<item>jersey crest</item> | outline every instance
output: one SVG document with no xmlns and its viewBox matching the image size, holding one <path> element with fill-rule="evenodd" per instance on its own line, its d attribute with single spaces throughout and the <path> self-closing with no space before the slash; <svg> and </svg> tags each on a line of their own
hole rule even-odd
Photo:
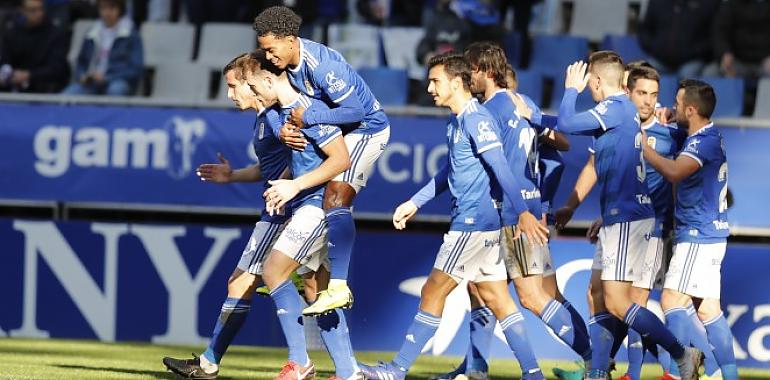
<svg viewBox="0 0 770 380">
<path fill-rule="evenodd" d="M 310 81 L 306 79 L 304 82 L 305 88 L 306 88 L 306 92 L 310 97 L 314 96 L 314 92 L 313 87 L 310 82 Z"/>
<path fill-rule="evenodd" d="M 648 146 L 649 146 L 654 149 L 656 148 L 657 139 L 653 136 L 648 136 L 647 141 Z"/>
<path fill-rule="evenodd" d="M 261 122 L 259 126 L 259 130 L 258 137 L 259 140 L 263 140 L 264 138 L 265 125 L 264 122 Z"/>
</svg>

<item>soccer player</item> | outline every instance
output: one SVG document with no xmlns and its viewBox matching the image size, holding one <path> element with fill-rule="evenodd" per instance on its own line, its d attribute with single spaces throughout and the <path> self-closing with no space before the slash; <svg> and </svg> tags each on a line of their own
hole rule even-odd
<svg viewBox="0 0 770 380">
<path fill-rule="evenodd" d="M 675 118 L 678 124 L 688 130 L 688 136 L 684 143 L 684 148 L 674 160 L 662 156 L 649 146 L 645 144 L 644 155 L 650 164 L 667 180 L 677 185 L 675 217 L 675 249 L 665 280 L 661 301 L 670 327 L 685 342 L 694 326 L 686 310 L 694 300 L 698 316 L 705 326 L 710 344 L 725 380 L 739 379 L 733 349 L 733 337 L 720 306 L 721 264 L 726 248 L 726 239 L 729 235 L 729 225 L 727 219 L 727 191 L 728 169 L 723 138 L 710 119 L 716 104 L 716 97 L 711 86 L 699 80 L 684 80 L 680 83 L 676 98 Z"/>
<path fill-rule="evenodd" d="M 426 201 L 449 188 L 452 195 L 452 221 L 427 282 L 422 289 L 419 310 L 406 334 L 405 341 L 393 361 L 375 366 L 360 365 L 367 379 L 403 379 L 424 346 L 438 328 L 446 297 L 463 279 L 475 282 L 480 297 L 500 323 L 509 345 L 520 362 L 524 379 L 545 379 L 532 352 L 523 324 L 523 315 L 517 309 L 507 289 L 506 274 L 500 248 L 500 186 L 507 200 L 517 212 L 519 233 L 527 234 L 533 243 L 543 245 L 547 238 L 547 231 L 529 211 L 516 180 L 504 156 L 497 121 L 470 93 L 471 68 L 461 55 L 445 54 L 432 58 L 429 63 L 429 92 L 438 106 L 448 107 L 453 115 L 447 128 L 448 152 L 447 162 L 431 181 L 409 200 L 398 207 L 393 216 L 394 227 L 402 230 L 408 221 Z"/>
<path fill-rule="evenodd" d="M 484 106 L 497 121 L 504 153 L 519 186 L 517 193 L 523 196 L 530 212 L 539 217 L 543 215 L 539 184 L 540 178 L 536 131 L 520 113 L 522 107 L 518 107 L 513 99 L 520 100 L 520 106 L 527 107 L 532 118 L 532 112 L 519 94 L 511 94 L 506 87 L 506 58 L 502 48 L 492 42 L 472 43 L 465 51 L 465 58 L 471 67 L 471 92 L 484 98 Z M 586 359 L 590 359 L 590 345 L 584 320 L 575 312 L 583 328 L 573 326 L 573 318 L 556 286 L 555 272 L 547 245 L 541 246 L 530 243 L 525 233 L 518 239 L 513 238 L 517 234 L 518 214 L 509 206 L 510 202 L 503 202 L 501 245 L 509 278 L 513 280 L 522 305 L 540 317 L 562 341 Z M 466 359 L 458 369 L 437 378 L 450 379 L 461 373 L 475 379 L 487 377 L 490 346 L 496 321 L 488 308 L 469 291 L 471 302 L 471 340 Z M 543 117 L 539 113 L 537 121 Z"/>
<path fill-rule="evenodd" d="M 603 337 L 597 340 L 613 345 L 613 334 L 625 335 L 624 329 L 631 327 L 668 351 L 677 362 L 683 379 L 697 379 L 698 350 L 688 347 L 684 347 L 653 313 L 632 301 L 629 295 L 632 282 L 639 278 L 647 246 L 647 240 L 654 224 L 654 215 L 645 180 L 645 169 L 642 154 L 642 136 L 637 108 L 624 92 L 622 82 L 624 69 L 621 58 L 614 52 L 602 51 L 591 54 L 588 67 L 584 62 L 576 62 L 568 67 L 565 83 L 566 91 L 559 110 L 558 130 L 570 134 L 586 134 L 594 137 L 594 155 L 595 173 L 600 190 L 602 219 L 597 250 L 601 250 L 601 290 L 604 305 L 599 305 L 594 298 L 594 325 L 600 325 L 594 330 Z M 594 346 L 588 379 L 605 379 L 608 375 L 610 354 L 608 348 Z M 576 114 L 574 109 L 576 97 L 587 85 L 598 104 L 591 110 Z"/>
<path fill-rule="evenodd" d="M 302 151 L 291 150 L 291 171 L 294 179 L 271 181 L 272 186 L 264 192 L 268 210 L 272 215 L 284 205 L 275 200 L 278 194 L 275 190 L 276 186 L 287 185 L 284 189 L 296 189 L 300 191 L 284 194 L 292 210 L 292 218 L 276 241 L 264 266 L 263 280 L 271 291 L 270 295 L 275 303 L 279 320 L 289 348 L 289 359 L 275 379 L 280 380 L 299 380 L 315 377 L 315 368 L 307 353 L 301 313 L 302 301 L 289 278 L 290 274 L 302 265 L 322 259 L 321 254 L 327 246 L 325 216 L 321 206 L 325 183 L 350 167 L 349 155 L 339 128 L 331 125 L 317 124 L 301 130 L 308 140 L 308 147 Z M 291 85 L 284 71 L 274 68 L 261 50 L 256 50 L 243 69 L 248 84 L 255 93 L 258 100 L 268 107 L 279 105 L 281 121 L 287 120 L 292 109 L 300 105 L 321 108 L 323 104 L 314 104 L 311 99 L 298 93 Z M 354 360 L 344 313 L 338 309 L 317 318 L 322 337 L 335 365 L 337 377 L 341 379 L 355 379 L 361 376 Z M 276 126 L 272 132 L 278 134 L 280 127 Z"/>
<path fill-rule="evenodd" d="M 309 108 L 304 106 L 297 107 L 291 114 L 290 123 L 298 127 L 320 124 L 341 125 L 346 124 L 344 140 L 350 153 L 351 167 L 336 177 L 327 185 L 323 205 L 326 215 L 329 233 L 329 257 L 331 264 L 331 279 L 328 290 L 320 293 L 317 301 L 302 312 L 308 315 L 320 314 L 332 309 L 352 306 L 353 298 L 347 283 L 349 264 L 355 237 L 355 225 L 350 211 L 356 194 L 364 187 L 376 161 L 389 141 L 390 130 L 388 118 L 365 82 L 350 66 L 341 54 L 321 44 L 298 37 L 301 18 L 288 8 L 276 6 L 266 9 L 255 18 L 254 26 L 259 44 L 275 66 L 286 71 L 291 82 L 300 92 L 324 102 L 330 107 Z M 284 138 L 288 143 L 295 142 L 299 150 L 304 146 L 304 137 L 296 130 L 293 135 L 284 131 Z"/>
</svg>

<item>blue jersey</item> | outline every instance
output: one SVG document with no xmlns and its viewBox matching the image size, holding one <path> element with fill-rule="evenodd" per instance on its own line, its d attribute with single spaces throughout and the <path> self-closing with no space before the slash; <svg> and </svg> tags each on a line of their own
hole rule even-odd
<svg viewBox="0 0 770 380">
<path fill-rule="evenodd" d="M 700 169 L 680 182 L 677 187 L 677 200 L 675 213 L 676 221 L 676 231 L 675 236 L 676 242 L 711 243 L 724 242 L 729 235 L 729 226 L 727 218 L 727 198 L 728 168 L 723 138 L 712 123 L 685 139 L 683 151 L 679 154 L 692 158 L 699 163 Z"/>
<path fill-rule="evenodd" d="M 506 90 L 499 90 L 485 102 L 484 106 L 497 122 L 499 129 L 505 157 L 513 173 L 515 180 L 520 187 L 519 192 L 524 199 L 530 212 L 537 217 L 541 214 L 541 203 L 540 196 L 537 152 L 535 148 L 536 140 L 536 133 L 527 120 L 520 117 L 516 110 L 515 106 Z M 509 226 L 518 224 L 518 213 L 510 207 L 510 202 L 503 202 L 502 225 Z"/>
<path fill-rule="evenodd" d="M 384 130 L 389 124 L 387 117 L 371 90 L 361 77 L 346 61 L 340 53 L 321 44 L 305 39 L 300 39 L 300 62 L 296 67 L 287 69 L 288 76 L 293 86 L 306 95 L 323 101 L 328 105 L 352 104 L 356 107 L 363 107 L 363 120 L 355 120 L 355 124 L 351 133 L 374 133 Z M 303 117 L 307 120 L 307 124 L 339 124 L 335 118 L 328 118 L 328 112 L 317 112 L 327 110 L 328 108 L 308 110 Z"/>
<path fill-rule="evenodd" d="M 280 116 L 277 110 L 273 107 L 262 110 L 255 119 L 252 144 L 258 160 L 264 183 L 264 187 L 261 195 L 269 186 L 268 181 L 279 179 L 288 166 L 290 158 L 290 151 L 279 139 L 276 131 L 280 129 L 282 125 Z M 271 216 L 264 209 L 261 215 L 261 220 L 273 223 L 283 223 L 287 218 L 286 213 L 278 214 Z"/>
<path fill-rule="evenodd" d="M 667 237 L 673 223 L 673 206 L 674 202 L 672 184 L 667 180 L 650 165 L 646 165 L 646 180 L 655 215 L 655 225 L 652 234 L 655 237 Z M 679 129 L 674 125 L 665 125 L 660 123 L 656 120 L 646 127 L 643 127 L 647 137 L 646 143 L 662 156 L 668 159 L 674 159 L 680 150 L 683 142 L 686 137 L 686 133 Z"/>
<path fill-rule="evenodd" d="M 322 148 L 336 137 L 341 136 L 342 132 L 338 127 L 330 125 L 318 124 L 301 129 L 308 143 L 303 151 L 291 150 L 291 167 L 293 179 L 310 172 L 320 166 L 326 158 Z M 321 208 L 325 186 L 325 183 L 302 191 L 291 202 L 291 208 L 296 209 L 303 205 L 313 205 Z M 288 105 L 283 106 L 280 111 L 281 121 L 287 121 L 293 109 L 299 106 L 307 108 L 311 106 L 315 107 L 328 108 L 322 102 L 300 94 L 294 102 Z M 276 128 L 276 134 L 280 129 L 282 124 Z"/>
<path fill-rule="evenodd" d="M 476 99 L 471 99 L 462 112 L 452 116 L 447 128 L 449 172 L 448 181 L 452 202 L 450 231 L 492 231 L 500 228 L 500 204 L 495 200 L 501 193 L 498 185 L 492 183 L 490 171 L 482 162 L 480 154 L 491 149 L 500 149 L 502 146 L 496 121 L 489 111 L 479 104 Z M 493 196 L 493 186 L 497 186 L 496 196 Z"/>
<path fill-rule="evenodd" d="M 601 128 L 597 130 L 594 140 L 595 166 L 600 194 L 600 202 L 603 226 L 655 217 L 653 211 L 645 179 L 646 169 L 642 154 L 642 136 L 637 108 L 626 94 L 617 94 L 609 97 L 601 102 L 594 108 L 588 111 L 599 123 Z"/>
</svg>

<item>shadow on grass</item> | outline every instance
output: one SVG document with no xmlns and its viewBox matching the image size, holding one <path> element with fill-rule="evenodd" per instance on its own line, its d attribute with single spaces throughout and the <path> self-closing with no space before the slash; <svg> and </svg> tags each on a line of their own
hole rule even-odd
<svg viewBox="0 0 770 380">
<path fill-rule="evenodd" d="M 77 365 L 55 364 L 53 367 L 65 369 L 97 371 L 117 373 L 136 375 L 151 376 L 160 379 L 179 379 L 176 375 L 170 372 L 164 371 L 133 369 L 121 368 Z"/>
</svg>

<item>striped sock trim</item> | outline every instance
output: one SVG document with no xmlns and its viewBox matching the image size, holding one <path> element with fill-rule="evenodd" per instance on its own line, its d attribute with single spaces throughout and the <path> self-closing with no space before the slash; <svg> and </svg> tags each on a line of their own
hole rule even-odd
<svg viewBox="0 0 770 380">
<path fill-rule="evenodd" d="M 549 323 L 550 321 L 556 313 L 561 305 L 560 303 L 553 299 L 546 305 L 540 318 L 546 323 Z"/>
<path fill-rule="evenodd" d="M 471 318 L 472 320 L 481 319 L 486 319 L 493 316 L 492 310 L 487 307 L 481 307 L 471 310 Z"/>
<path fill-rule="evenodd" d="M 415 315 L 414 320 L 416 321 L 427 325 L 432 326 L 438 327 L 440 323 L 441 319 L 440 317 L 436 317 L 426 313 L 422 312 L 419 312 Z"/>
<path fill-rule="evenodd" d="M 664 315 L 667 316 L 668 316 L 673 313 L 681 313 L 679 312 L 687 313 L 689 316 L 689 313 L 687 309 L 683 307 L 675 307 L 677 308 L 672 308 L 665 311 L 664 310 Z"/>
<path fill-rule="evenodd" d="M 286 287 L 290 286 L 294 286 L 291 280 L 287 280 L 282 283 L 275 288 L 270 291 L 270 295 L 272 296 Z"/>
<path fill-rule="evenodd" d="M 607 312 L 602 312 L 600 313 L 595 315 L 589 319 L 589 325 L 597 323 L 602 320 L 610 318 L 611 316 L 612 315 Z"/>
<path fill-rule="evenodd" d="M 501 321 L 500 320 L 500 325 L 502 330 L 506 330 L 507 329 L 513 325 L 519 322 L 523 322 L 524 318 L 522 313 L 520 312 L 516 312 L 508 316 Z"/>
<path fill-rule="evenodd" d="M 703 322 L 704 327 L 705 326 L 708 326 L 716 322 L 722 318 L 723 318 L 723 312 L 719 312 L 721 313 L 717 316 L 707 321 Z"/>
<path fill-rule="evenodd" d="M 641 308 L 641 306 L 637 304 L 632 304 L 632 305 L 627 312 L 624 319 L 625 323 L 629 326 L 632 326 L 638 313 Z"/>
<path fill-rule="evenodd" d="M 695 314 L 696 312 L 696 311 L 693 304 L 690 304 L 687 308 L 686 310 L 688 315 L 691 316 Z"/>
</svg>

